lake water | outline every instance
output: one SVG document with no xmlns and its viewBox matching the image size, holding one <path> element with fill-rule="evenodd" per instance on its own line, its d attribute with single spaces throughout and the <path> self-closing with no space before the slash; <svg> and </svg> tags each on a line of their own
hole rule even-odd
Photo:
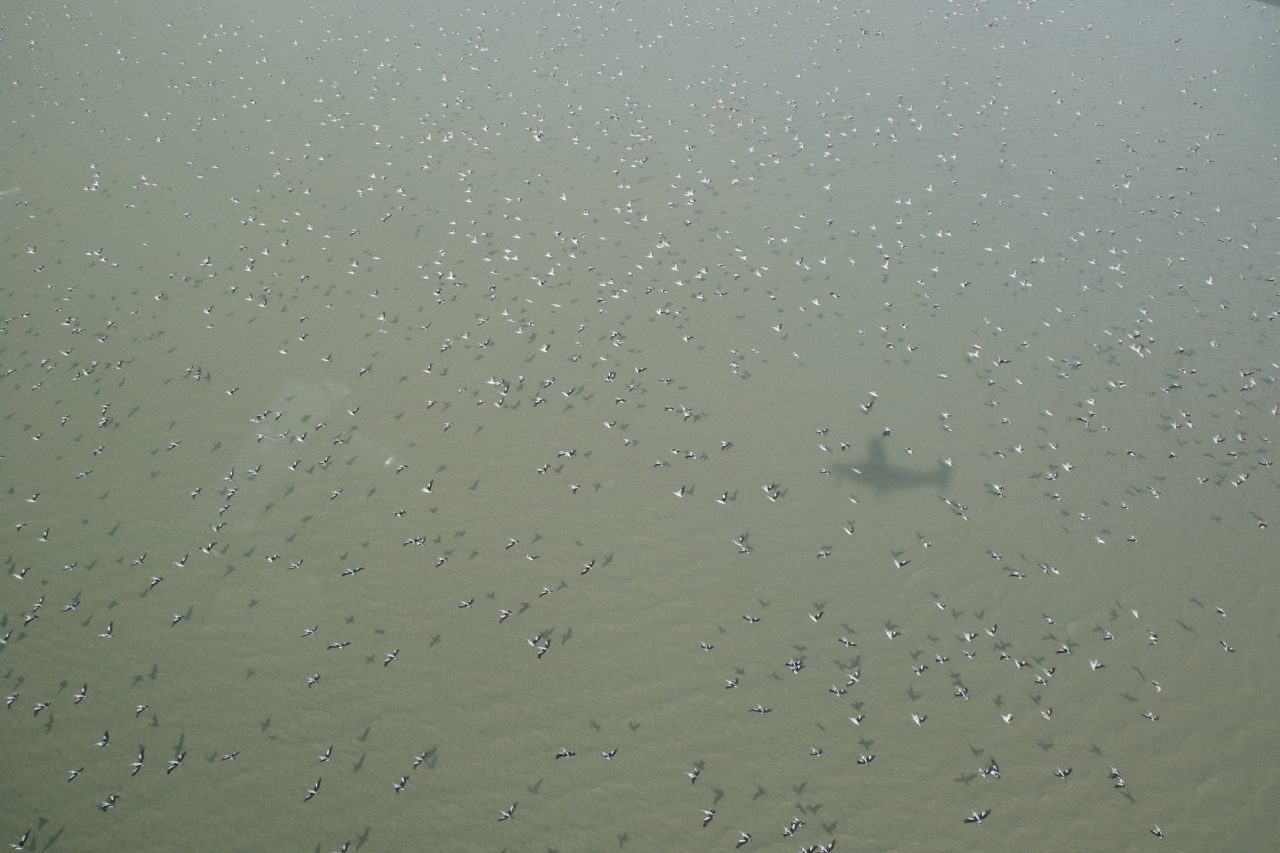
<svg viewBox="0 0 1280 853">
<path fill-rule="evenodd" d="M 72 3 L 0 13 L 4 70 L 0 323 L 0 637 L 0 834 L 30 850 L 689 851 L 755 849 L 970 850 L 1269 850 L 1279 834 L 1276 565 L 1280 227 L 1276 215 L 1280 114 L 1274 107 L 1280 8 L 1258 3 L 815 2 L 414 4 Z"/>
</svg>

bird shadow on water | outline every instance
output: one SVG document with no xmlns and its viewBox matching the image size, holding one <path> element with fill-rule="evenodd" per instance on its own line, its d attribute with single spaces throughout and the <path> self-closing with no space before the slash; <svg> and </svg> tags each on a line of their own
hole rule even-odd
<svg viewBox="0 0 1280 853">
<path fill-rule="evenodd" d="M 870 440 L 866 459 L 840 469 L 841 473 L 862 484 L 869 485 L 878 492 L 928 486 L 944 488 L 950 483 L 952 469 L 940 460 L 933 470 L 920 470 L 890 462 L 887 458 L 884 439 L 876 435 Z"/>
</svg>

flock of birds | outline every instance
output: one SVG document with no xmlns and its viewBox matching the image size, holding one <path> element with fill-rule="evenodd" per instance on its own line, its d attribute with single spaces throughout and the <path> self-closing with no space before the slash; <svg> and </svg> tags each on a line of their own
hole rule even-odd
<svg viewBox="0 0 1280 853">
<path fill-rule="evenodd" d="M 1265 656 L 1236 626 L 1257 614 L 1276 491 L 1275 220 L 1213 193 L 1235 145 L 1226 131 L 1161 128 L 1223 105 L 1182 35 L 1144 45 L 1194 76 L 1157 118 L 1104 102 L 1105 72 L 1086 65 L 1053 91 L 1013 94 L 1045 26 L 1081 51 L 1104 50 L 1109 34 L 1081 13 L 981 1 L 925 11 L 682 9 L 641 21 L 621 7 L 548 5 L 525 36 L 532 7 L 458 12 L 404 26 L 311 10 L 294 35 L 261 22 L 147 22 L 153 42 L 93 39 L 96 61 L 113 65 L 118 111 L 93 100 L 70 134 L 93 159 L 1 191 L 11 246 L 0 335 L 5 583 L 0 587 L 1 823 L 13 849 L 154 847 L 167 814 L 206 828 L 215 847 L 227 809 L 261 810 L 244 843 L 271 850 L 285 838 L 339 851 L 433 839 L 431 849 L 848 849 L 939 849 L 945 826 L 1010 850 L 1044 797 L 1063 796 L 1077 838 L 1095 811 L 1119 847 L 1195 834 L 1192 793 L 1168 790 L 1172 751 L 1226 706 L 1193 682 L 1209 671 L 1226 692 Z M 103 20 L 10 19 L 5 55 L 51 70 Z M 890 71 L 923 33 L 967 47 L 919 72 Z M 62 119 L 80 90 L 68 82 L 30 102 L 34 124 Z M 1235 551 L 1241 587 L 1196 572 L 1225 547 Z"/>
</svg>

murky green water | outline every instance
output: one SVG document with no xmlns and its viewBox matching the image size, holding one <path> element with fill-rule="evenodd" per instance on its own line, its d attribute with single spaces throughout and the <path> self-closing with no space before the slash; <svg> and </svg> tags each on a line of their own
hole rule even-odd
<svg viewBox="0 0 1280 853">
<path fill-rule="evenodd" d="M 0 645 L 0 832 L 37 850 L 680 850 L 773 849 L 964 850 L 1265 850 L 1276 836 L 1275 448 L 1277 394 L 1276 7 L 1261 5 L 1088 3 L 1026 3 L 504 4 L 485 7 L 76 4 L 4 12 L 0 501 L 5 521 Z"/>
</svg>

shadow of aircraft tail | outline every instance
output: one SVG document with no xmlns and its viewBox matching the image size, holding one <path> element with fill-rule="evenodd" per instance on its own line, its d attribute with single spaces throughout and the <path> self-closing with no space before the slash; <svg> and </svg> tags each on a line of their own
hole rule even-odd
<svg viewBox="0 0 1280 853">
<path fill-rule="evenodd" d="M 867 458 L 849 467 L 838 469 L 846 476 L 862 484 L 869 485 L 877 491 L 886 491 L 927 486 L 943 489 L 951 479 L 952 469 L 940 461 L 932 471 L 923 471 L 891 463 L 887 460 L 883 438 L 878 436 L 872 438 L 869 445 Z"/>
</svg>

